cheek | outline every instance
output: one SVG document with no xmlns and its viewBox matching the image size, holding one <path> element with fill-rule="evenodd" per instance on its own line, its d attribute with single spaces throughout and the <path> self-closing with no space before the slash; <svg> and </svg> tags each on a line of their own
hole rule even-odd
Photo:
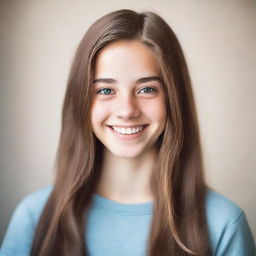
<svg viewBox="0 0 256 256">
<path fill-rule="evenodd" d="M 163 122 L 164 123 L 166 119 L 166 109 L 164 100 L 161 98 L 154 101 L 150 101 L 142 104 L 141 106 L 143 107 L 143 111 L 151 120 Z"/>
<path fill-rule="evenodd" d="M 101 125 L 104 120 L 108 117 L 109 111 L 108 107 L 106 105 L 99 102 L 98 102 L 93 103 L 91 110 L 91 122 L 94 130 L 97 129 L 98 126 Z"/>
</svg>

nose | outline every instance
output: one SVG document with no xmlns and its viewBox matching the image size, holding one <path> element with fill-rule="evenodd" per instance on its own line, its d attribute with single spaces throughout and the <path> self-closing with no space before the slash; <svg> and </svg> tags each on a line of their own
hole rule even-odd
<svg viewBox="0 0 256 256">
<path fill-rule="evenodd" d="M 136 98 L 132 95 L 124 95 L 122 96 L 120 95 L 116 105 L 115 113 L 116 113 L 117 118 L 125 120 L 129 120 L 138 118 L 140 115 L 140 110 L 139 105 Z"/>
</svg>

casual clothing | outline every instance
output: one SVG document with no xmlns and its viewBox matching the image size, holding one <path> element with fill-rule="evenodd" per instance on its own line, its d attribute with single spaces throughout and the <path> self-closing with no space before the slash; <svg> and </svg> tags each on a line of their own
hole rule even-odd
<svg viewBox="0 0 256 256">
<path fill-rule="evenodd" d="M 93 194 L 92 203 L 87 217 L 85 239 L 90 256 L 145 256 L 145 253 L 151 220 L 152 218 L 153 202 L 149 202 L 137 204 L 124 204 L 107 199 L 96 194 Z M 251 232 L 244 212 L 236 205 L 228 199 L 216 192 L 209 189 L 207 193 L 206 208 L 206 213 L 213 256 L 255 256 L 255 246 Z M 49 186 L 32 193 L 25 197 L 17 207 L 12 217 L 0 250 L 0 256 L 11 256 L 15 255 L 22 256 L 28 256 L 30 251 L 36 226 L 48 197 L 52 190 L 52 186 Z"/>
</svg>

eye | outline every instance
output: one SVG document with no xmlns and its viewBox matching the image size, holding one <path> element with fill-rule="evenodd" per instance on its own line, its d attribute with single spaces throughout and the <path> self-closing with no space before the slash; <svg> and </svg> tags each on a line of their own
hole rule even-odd
<svg viewBox="0 0 256 256">
<path fill-rule="evenodd" d="M 154 93 L 158 91 L 154 88 L 150 87 L 146 87 L 142 88 L 139 92 L 143 91 L 142 92 L 142 94 L 145 94 Z"/>
<path fill-rule="evenodd" d="M 110 95 L 112 90 L 113 89 L 107 88 L 103 88 L 101 89 L 96 92 L 97 94 Z"/>
</svg>

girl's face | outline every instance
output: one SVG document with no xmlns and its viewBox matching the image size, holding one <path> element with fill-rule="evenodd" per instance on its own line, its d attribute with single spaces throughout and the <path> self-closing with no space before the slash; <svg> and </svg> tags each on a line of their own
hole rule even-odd
<svg viewBox="0 0 256 256">
<path fill-rule="evenodd" d="M 153 149 L 156 142 L 164 129 L 166 121 L 166 114 L 164 90 L 161 82 L 159 69 L 157 60 L 152 51 L 146 46 L 138 41 L 127 41 L 114 42 L 108 45 L 100 51 L 96 59 L 93 85 L 94 89 L 91 112 L 91 120 L 94 134 L 102 143 L 107 149 L 117 156 L 127 158 L 136 158 Z"/>
</svg>

